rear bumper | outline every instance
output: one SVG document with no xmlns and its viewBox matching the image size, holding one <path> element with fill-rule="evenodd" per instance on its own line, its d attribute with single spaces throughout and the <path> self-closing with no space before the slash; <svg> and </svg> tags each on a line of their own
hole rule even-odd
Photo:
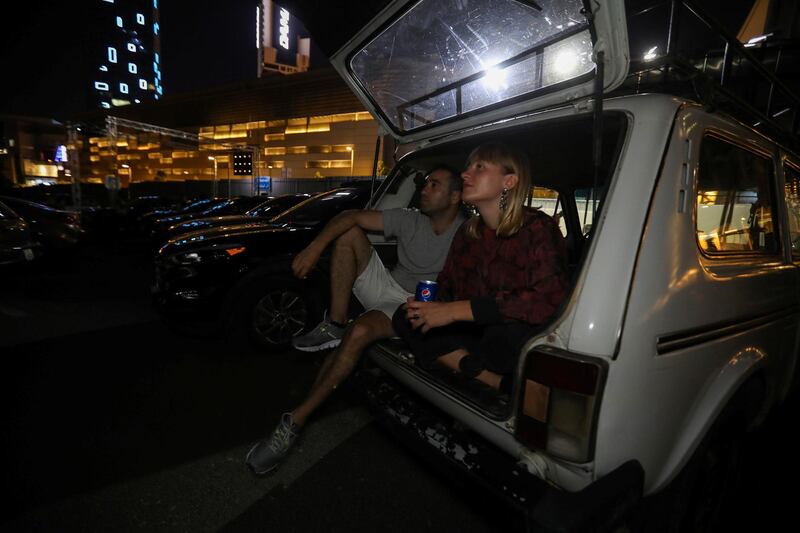
<svg viewBox="0 0 800 533">
<path fill-rule="evenodd" d="M 554 487 L 530 473 L 512 458 L 469 430 L 459 427 L 458 423 L 406 389 L 379 368 L 361 369 L 353 378 L 353 384 L 382 422 L 394 436 L 429 459 L 433 465 L 443 468 L 445 472 L 478 484 L 522 511 L 531 530 L 549 532 L 591 532 L 612 531 L 626 522 L 641 501 L 644 475 L 638 462 L 631 460 L 579 492 L 569 493 Z"/>
</svg>

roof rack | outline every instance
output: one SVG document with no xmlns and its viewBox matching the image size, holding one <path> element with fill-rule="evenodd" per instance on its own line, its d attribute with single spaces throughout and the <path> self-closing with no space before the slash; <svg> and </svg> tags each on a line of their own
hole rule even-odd
<svg viewBox="0 0 800 533">
<path fill-rule="evenodd" d="M 719 109 L 794 149 L 800 148 L 800 98 L 778 75 L 786 68 L 786 50 L 783 44 L 764 41 L 754 45 L 744 45 L 714 18 L 690 0 L 656 1 L 646 7 L 627 14 L 631 57 L 629 74 L 621 92 L 645 92 L 655 89 L 693 99 L 713 109 Z M 653 39 L 653 26 L 667 26 L 664 37 Z M 791 50 L 800 50 L 795 44 Z"/>
</svg>

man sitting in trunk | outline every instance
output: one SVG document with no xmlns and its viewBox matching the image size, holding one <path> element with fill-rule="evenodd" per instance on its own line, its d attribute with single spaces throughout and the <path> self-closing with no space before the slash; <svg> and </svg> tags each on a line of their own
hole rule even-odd
<svg viewBox="0 0 800 533">
<path fill-rule="evenodd" d="M 334 247 L 331 259 L 331 294 L 330 311 L 325 320 L 306 335 L 294 339 L 293 345 L 302 352 L 336 348 L 325 360 L 305 400 L 293 410 L 283 414 L 278 425 L 269 436 L 255 444 L 247 455 L 246 462 L 258 475 L 275 469 L 296 439 L 310 414 L 350 375 L 364 350 L 374 341 L 394 336 L 391 318 L 396 308 L 414 293 L 418 280 L 434 280 L 443 266 L 454 234 L 464 220 L 461 210 L 461 178 L 459 173 L 441 165 L 428 174 L 420 196 L 420 210 L 402 209 L 347 211 L 332 219 L 314 240 L 295 257 L 292 266 L 295 276 L 303 280 L 316 264 L 325 248 L 333 241 Z M 383 264 L 365 235 L 368 230 L 397 238 L 398 264 L 390 272 Z M 362 304 L 366 311 L 346 327 L 351 290 Z"/>
</svg>

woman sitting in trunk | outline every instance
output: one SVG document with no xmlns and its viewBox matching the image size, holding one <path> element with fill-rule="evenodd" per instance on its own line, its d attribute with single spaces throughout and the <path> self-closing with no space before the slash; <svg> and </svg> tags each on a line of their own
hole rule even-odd
<svg viewBox="0 0 800 533">
<path fill-rule="evenodd" d="M 473 205 L 479 213 L 463 224 L 454 237 L 445 265 L 438 278 L 438 299 L 434 302 L 419 302 L 412 298 L 396 311 L 393 321 L 395 329 L 410 345 L 420 364 L 424 367 L 436 362 L 477 379 L 502 392 L 510 392 L 511 375 L 515 369 L 521 347 L 537 328 L 550 320 L 568 292 L 567 258 L 565 241 L 551 216 L 523 205 L 531 187 L 529 164 L 524 154 L 502 144 L 491 143 L 479 146 L 470 154 L 466 170 L 462 173 L 464 202 Z"/>
</svg>

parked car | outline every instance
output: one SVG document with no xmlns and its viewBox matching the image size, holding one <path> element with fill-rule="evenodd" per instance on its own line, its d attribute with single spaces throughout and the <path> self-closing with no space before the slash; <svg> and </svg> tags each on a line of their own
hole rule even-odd
<svg viewBox="0 0 800 533">
<path fill-rule="evenodd" d="M 200 197 L 187 200 L 171 205 L 158 207 L 139 215 L 136 219 L 139 232 L 145 236 L 149 236 L 155 223 L 160 219 L 182 213 L 193 212 L 201 212 L 207 209 L 212 205 L 219 204 L 227 199 L 219 198 Z"/>
<path fill-rule="evenodd" d="M 129 220 L 124 210 L 106 206 L 82 204 L 80 211 L 81 225 L 86 232 L 87 240 L 98 242 L 108 242 L 109 239 L 113 240 L 119 238 L 120 235 L 130 231 Z"/>
<path fill-rule="evenodd" d="M 6 265 L 31 261 L 41 254 L 41 247 L 39 243 L 32 239 L 29 227 L 25 220 L 18 215 L 6 205 L 0 202 L 0 265 Z"/>
<path fill-rule="evenodd" d="M 34 238 L 41 243 L 44 248 L 50 250 L 64 250 L 75 246 L 83 240 L 85 233 L 81 225 L 80 215 L 74 212 L 58 210 L 45 205 L 9 196 L 0 196 L 0 200 L 13 210 L 27 222 Z"/>
<path fill-rule="evenodd" d="M 133 220 L 137 219 L 141 216 L 159 210 L 171 210 L 176 208 L 181 203 L 175 198 L 156 195 L 148 195 L 132 198 L 127 201 L 125 209 L 128 217 Z"/>
<path fill-rule="evenodd" d="M 369 199 L 370 187 L 360 186 L 336 189 L 313 196 L 271 220 L 234 226 L 223 226 L 181 235 L 167 242 L 159 251 L 155 260 L 155 281 L 153 292 L 157 307 L 167 319 L 212 320 L 220 324 L 236 339 L 250 338 L 268 350 L 285 349 L 292 337 L 319 322 L 327 291 L 327 276 L 317 272 L 304 283 L 292 277 L 290 265 L 293 255 L 307 245 L 332 217 L 344 210 L 363 208 Z"/>
<path fill-rule="evenodd" d="M 247 212 L 260 206 L 271 199 L 269 197 L 259 196 L 241 197 L 223 200 L 217 203 L 212 202 L 207 208 L 201 211 L 193 211 L 173 214 L 154 221 L 151 236 L 152 241 L 159 246 L 171 237 L 185 231 L 173 228 L 182 224 L 197 220 L 206 220 L 224 217 L 245 217 L 242 222 L 247 222 L 251 220 L 245 216 Z M 210 224 L 206 227 L 211 227 L 215 224 Z"/>
<path fill-rule="evenodd" d="M 628 25 L 623 1 L 530 1 L 391 1 L 354 34 L 340 31 L 331 62 L 384 129 L 396 138 L 402 156 L 371 203 L 381 209 L 408 205 L 414 193 L 412 176 L 438 162 L 463 165 L 472 148 L 489 141 L 503 142 L 529 154 L 535 186 L 531 202 L 559 219 L 569 250 L 572 291 L 553 318 L 530 337 L 519 355 L 510 395 L 448 371 L 423 368 L 408 347 L 393 339 L 374 344 L 354 381 L 396 436 L 510 500 L 536 531 L 610 531 L 617 530 L 712 531 L 727 498 L 736 492 L 744 435 L 787 397 L 796 375 L 800 329 L 800 254 L 795 245 L 800 234 L 800 153 L 794 119 L 800 111 L 798 97 L 776 81 L 758 59 L 691 2 L 671 2 L 638 11 Z M 641 19 L 663 13 L 668 36 L 655 34 Z M 709 40 L 725 48 L 679 48 Z M 701 31 L 714 30 L 713 39 L 699 40 Z M 347 13 L 350 28 L 361 13 Z M 629 41 L 628 30 L 646 32 Z"/>
<path fill-rule="evenodd" d="M 168 213 L 158 216 L 149 217 L 151 237 L 157 235 L 163 230 L 174 224 L 187 220 L 200 217 L 211 216 L 217 213 L 227 214 L 233 205 L 232 200 L 225 198 L 211 198 L 195 202 L 172 213 Z"/>
<path fill-rule="evenodd" d="M 297 194 L 289 194 L 273 197 L 253 197 L 260 199 L 260 203 L 240 215 L 224 215 L 194 219 L 172 225 L 164 233 L 163 242 L 182 234 L 222 226 L 229 226 L 268 221 L 290 208 L 311 197 L 309 194 L 299 193 Z"/>
</svg>

